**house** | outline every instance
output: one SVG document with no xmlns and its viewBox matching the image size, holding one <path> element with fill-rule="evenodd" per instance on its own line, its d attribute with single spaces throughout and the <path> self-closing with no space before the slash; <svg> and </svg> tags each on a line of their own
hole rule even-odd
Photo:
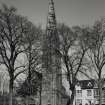
<svg viewBox="0 0 105 105">
<path fill-rule="evenodd" d="M 75 88 L 76 90 L 75 98 L 74 101 L 75 105 L 98 105 L 99 103 L 98 99 L 99 101 L 99 91 L 95 81 L 93 80 L 81 80 L 79 81 L 78 81 Z M 103 86 L 102 93 L 102 104 L 105 105 L 105 89 Z"/>
</svg>

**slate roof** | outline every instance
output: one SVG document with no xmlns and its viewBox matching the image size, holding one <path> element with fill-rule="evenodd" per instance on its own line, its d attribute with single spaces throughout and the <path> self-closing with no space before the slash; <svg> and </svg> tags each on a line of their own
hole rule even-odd
<svg viewBox="0 0 105 105">
<path fill-rule="evenodd" d="M 95 81 L 93 80 L 81 80 L 77 82 L 77 85 L 81 86 L 81 89 L 93 89 L 95 85 Z"/>
</svg>

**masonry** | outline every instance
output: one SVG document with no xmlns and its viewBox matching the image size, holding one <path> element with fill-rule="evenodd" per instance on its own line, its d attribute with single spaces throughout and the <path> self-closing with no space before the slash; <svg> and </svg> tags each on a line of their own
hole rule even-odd
<svg viewBox="0 0 105 105">
<path fill-rule="evenodd" d="M 43 63 L 42 68 L 43 66 L 43 73 L 42 90 L 42 105 L 48 105 L 46 104 L 57 105 L 61 105 L 61 91 L 62 85 L 61 66 L 61 62 L 60 62 L 61 60 L 59 56 L 58 54 L 57 56 L 56 49 L 59 49 L 59 39 L 56 26 L 56 19 L 54 7 L 54 3 L 53 0 L 49 0 L 49 7 L 47 21 L 46 32 L 43 39 L 44 39 L 43 46 L 43 54 L 42 59 Z"/>
</svg>

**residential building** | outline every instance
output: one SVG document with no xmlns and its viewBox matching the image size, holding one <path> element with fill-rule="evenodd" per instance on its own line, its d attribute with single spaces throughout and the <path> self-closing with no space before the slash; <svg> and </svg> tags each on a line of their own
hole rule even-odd
<svg viewBox="0 0 105 105">
<path fill-rule="evenodd" d="M 74 101 L 75 105 L 98 105 L 99 103 L 99 90 L 97 85 L 95 81 L 93 80 L 80 80 L 82 81 L 78 81 L 76 86 L 75 89 L 76 87 L 76 92 Z M 105 89 L 103 86 L 102 91 L 102 104 L 104 105 L 105 103 Z"/>
</svg>

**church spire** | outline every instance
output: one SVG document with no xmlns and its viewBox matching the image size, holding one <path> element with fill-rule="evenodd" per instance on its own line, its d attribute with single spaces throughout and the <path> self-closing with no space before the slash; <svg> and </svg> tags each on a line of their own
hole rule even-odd
<svg viewBox="0 0 105 105">
<path fill-rule="evenodd" d="M 53 0 L 49 0 L 49 7 L 48 11 L 47 24 L 47 29 L 56 29 L 56 18 L 55 13 L 54 4 Z"/>
<path fill-rule="evenodd" d="M 44 100 L 42 100 L 42 104 L 45 105 L 49 104 L 52 105 L 61 105 L 61 95 L 60 91 L 59 91 L 62 86 L 62 76 L 58 76 L 58 74 L 61 74 L 61 61 L 60 56 L 56 53 L 59 48 L 60 45 L 59 36 L 57 32 L 56 23 L 56 17 L 55 13 L 54 4 L 53 0 L 49 0 L 48 16 L 47 17 L 46 31 L 45 35 L 42 37 L 44 38 L 43 45 L 43 54 L 42 58 L 43 64 L 42 62 L 43 72 L 43 81 L 45 82 L 41 82 L 46 84 L 42 84 L 44 88 L 42 88 L 43 92 L 45 87 L 45 91 L 44 93 L 45 95 L 43 95 Z M 45 98 L 46 96 L 46 100 Z M 45 93 L 46 91 L 46 94 Z"/>
</svg>

